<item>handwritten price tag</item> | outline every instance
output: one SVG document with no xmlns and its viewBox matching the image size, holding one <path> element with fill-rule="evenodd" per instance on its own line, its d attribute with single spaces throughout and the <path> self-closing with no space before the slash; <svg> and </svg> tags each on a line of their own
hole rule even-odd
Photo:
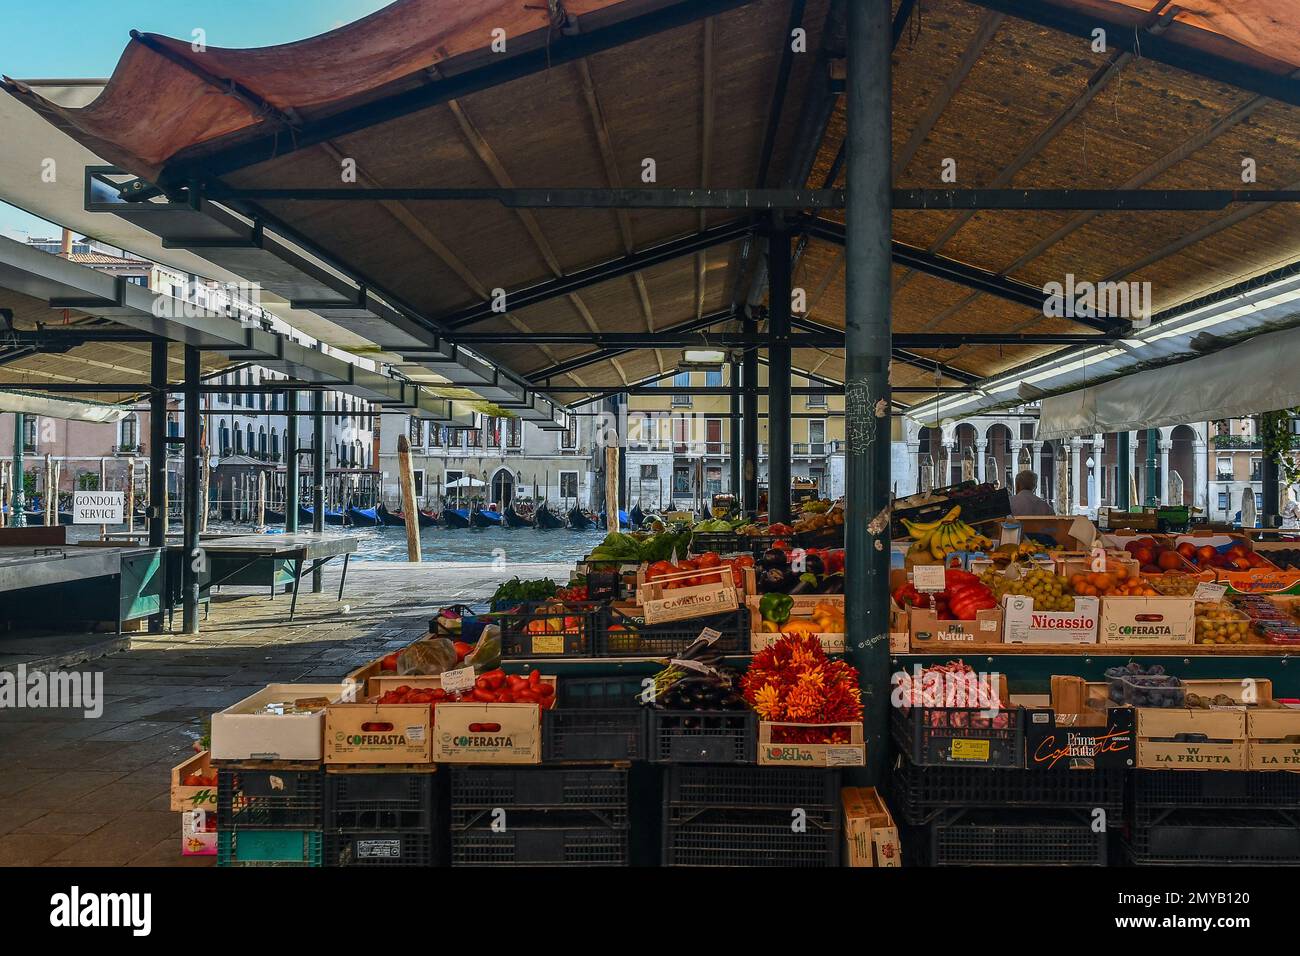
<svg viewBox="0 0 1300 956">
<path fill-rule="evenodd" d="M 474 689 L 475 673 L 473 667 L 464 667 L 451 670 L 440 673 L 440 682 L 442 689 L 450 693 L 462 692 Z"/>
<path fill-rule="evenodd" d="M 1205 582 L 1201 582 L 1197 586 L 1193 594 L 1194 601 L 1200 603 L 1216 603 L 1221 602 L 1226 593 L 1227 585 Z"/>
<path fill-rule="evenodd" d="M 942 565 L 916 565 L 913 569 L 913 583 L 918 592 L 941 592 L 947 589 L 945 569 Z"/>
</svg>

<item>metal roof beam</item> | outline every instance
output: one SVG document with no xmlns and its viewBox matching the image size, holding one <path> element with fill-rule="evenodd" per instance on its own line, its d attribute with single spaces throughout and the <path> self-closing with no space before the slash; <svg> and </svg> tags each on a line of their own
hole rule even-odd
<svg viewBox="0 0 1300 956">
<path fill-rule="evenodd" d="M 628 333 L 629 341 L 633 338 L 648 344 L 609 346 L 592 353 L 574 358 L 531 374 L 527 377 L 531 383 L 543 383 L 554 377 L 578 370 L 608 359 L 620 356 L 637 348 L 659 348 L 674 347 L 664 342 L 665 338 L 675 334 L 688 335 L 737 318 L 730 310 L 713 313 L 668 327 L 652 335 L 645 333 Z M 699 339 L 691 339 L 689 345 L 699 345 Z M 708 337 L 711 342 L 719 337 L 716 333 Z M 535 341 L 535 337 L 528 337 L 527 342 Z"/>
<path fill-rule="evenodd" d="M 973 4 L 1071 35 L 1091 40 L 1095 29 L 1105 28 L 1107 44 L 1184 71 L 1295 106 L 1300 106 L 1300 82 L 1291 76 L 1275 73 L 1238 61 L 1195 49 L 1177 41 L 1177 36 L 1159 35 L 1140 31 L 1132 25 L 1107 18 L 1097 5 L 1090 5 L 1086 11 L 1066 9 L 1042 0 L 970 0 Z"/>
</svg>

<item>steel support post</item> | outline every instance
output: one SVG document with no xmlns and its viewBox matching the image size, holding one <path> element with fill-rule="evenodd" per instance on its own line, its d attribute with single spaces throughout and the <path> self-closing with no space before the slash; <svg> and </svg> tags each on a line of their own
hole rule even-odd
<svg viewBox="0 0 1300 956">
<path fill-rule="evenodd" d="M 299 467 L 299 433 L 298 392 L 290 390 L 285 393 L 286 408 L 288 412 L 285 441 L 286 463 L 285 528 L 286 534 L 297 533 L 299 526 L 299 486 L 300 482 Z"/>
<path fill-rule="evenodd" d="M 1261 461 L 1261 489 L 1263 501 L 1260 518 L 1260 528 L 1273 528 L 1280 527 L 1279 512 L 1279 465 L 1273 455 L 1265 453 Z M 1260 436 L 1262 448 L 1263 434 L 1261 427 L 1263 416 L 1256 420 L 1256 434 Z"/>
<path fill-rule="evenodd" d="M 151 345 L 150 376 L 149 482 L 148 505 L 146 513 L 150 547 L 166 549 L 166 515 L 163 507 L 166 497 L 167 460 L 166 431 L 168 363 L 168 341 L 156 338 Z M 159 615 L 151 619 L 150 628 L 154 633 L 162 630 L 163 613 L 171 604 L 171 586 L 167 579 L 168 561 L 164 550 L 160 567 L 162 602 Z"/>
<path fill-rule="evenodd" d="M 1131 481 L 1130 468 L 1131 461 L 1130 452 L 1130 434 L 1128 430 L 1122 430 L 1117 435 L 1117 471 L 1115 495 L 1116 505 L 1119 510 L 1126 511 L 1131 507 L 1130 496 L 1130 485 Z"/>
<path fill-rule="evenodd" d="M 740 449 L 741 421 L 741 398 L 740 385 L 741 363 L 733 359 L 728 366 L 730 394 L 728 450 L 729 460 L 729 491 L 734 497 L 737 507 L 742 507 L 742 455 Z"/>
<path fill-rule="evenodd" d="M 184 350 L 184 431 L 183 543 L 182 584 L 183 629 L 186 634 L 199 634 L 199 573 L 205 564 L 200 548 L 201 498 L 201 472 L 205 465 L 201 444 L 201 404 L 199 388 L 201 373 L 200 350 L 187 345 Z"/>
<path fill-rule="evenodd" d="M 25 527 L 26 523 L 25 511 L 26 505 L 24 491 L 24 472 L 23 465 L 25 421 L 26 416 L 18 411 L 15 416 L 13 453 L 12 460 L 12 474 L 11 513 L 9 523 L 10 527 Z"/>
<path fill-rule="evenodd" d="M 790 235 L 780 214 L 772 216 L 768 247 L 768 296 L 769 318 L 768 379 L 768 451 L 769 455 L 768 482 L 768 510 L 770 522 L 788 522 L 790 518 L 791 468 L 791 356 L 790 333 L 791 281 Z"/>
<path fill-rule="evenodd" d="M 759 464 L 758 453 L 759 411 L 758 405 L 759 367 L 757 346 L 746 348 L 743 359 L 742 402 L 743 429 L 742 433 L 743 507 L 747 513 L 756 513 L 758 509 L 758 472 Z"/>
<path fill-rule="evenodd" d="M 324 496 L 325 466 L 324 392 L 319 390 L 313 393 L 313 443 L 312 447 L 313 467 L 313 509 L 312 530 L 316 533 L 322 533 L 324 529 L 325 500 Z M 320 564 L 314 564 L 312 574 L 312 593 L 320 593 L 323 589 L 322 574 Z"/>
<path fill-rule="evenodd" d="M 867 763 L 864 776 L 868 785 L 882 784 L 887 752 L 890 701 L 889 610 L 891 439 L 889 364 L 891 353 L 891 66 L 891 4 L 886 0 L 864 0 L 849 4 L 847 41 L 848 55 L 846 113 L 847 132 L 846 285 L 846 487 L 850 519 L 845 522 L 848 657 L 859 672 L 864 714 Z"/>
<path fill-rule="evenodd" d="M 1150 506 L 1158 506 L 1161 500 L 1160 483 L 1162 479 L 1158 474 L 1158 458 L 1159 430 L 1154 428 L 1148 428 L 1146 432 L 1145 487 L 1145 505 Z"/>
</svg>

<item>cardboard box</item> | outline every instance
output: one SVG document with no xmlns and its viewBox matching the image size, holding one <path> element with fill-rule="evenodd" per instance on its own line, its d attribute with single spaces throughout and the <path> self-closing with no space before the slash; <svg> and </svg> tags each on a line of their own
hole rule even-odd
<svg viewBox="0 0 1300 956">
<path fill-rule="evenodd" d="M 1026 707 L 1025 715 L 1026 767 L 1030 769 L 1075 771 L 1091 769 L 1124 769 L 1132 767 L 1135 761 L 1134 709 L 1122 707 L 1075 712 L 1054 707 Z M 1053 677 L 1054 691 L 1057 678 Z"/>
<path fill-rule="evenodd" d="M 1209 710 L 1178 708 L 1137 708 L 1137 767 L 1145 769 L 1247 770 L 1246 710 L 1242 709 Z"/>
<path fill-rule="evenodd" d="M 1056 573 L 1068 580 L 1075 574 L 1090 574 L 1093 569 L 1093 555 L 1074 552 L 1065 552 L 1056 556 Z M 1107 550 L 1104 555 L 1106 571 L 1113 571 L 1116 565 L 1123 565 L 1128 577 L 1139 577 L 1141 565 L 1124 551 Z"/>
<path fill-rule="evenodd" d="M 316 698 L 337 702 L 343 697 L 347 688 L 341 683 L 327 684 L 270 684 L 262 690 L 213 715 L 211 722 L 211 759 L 216 760 L 320 761 L 323 756 L 325 705 L 306 713 L 277 714 L 267 710 L 268 706 Z"/>
<path fill-rule="evenodd" d="M 434 712 L 432 731 L 432 761 L 448 763 L 536 764 L 541 762 L 541 716 L 537 705 L 530 703 L 507 704 L 455 702 L 438 704 Z M 407 679 L 412 687 L 441 687 L 440 678 L 434 677 Z M 542 676 L 541 680 L 555 687 L 555 676 Z M 381 681 L 393 680 L 385 676 Z"/>
<path fill-rule="evenodd" d="M 1032 597 L 1008 594 L 1003 596 L 1004 622 L 1004 642 L 1010 644 L 1097 644 L 1100 603 L 1098 598 L 1082 596 L 1074 597 L 1074 611 L 1036 611 Z"/>
<path fill-rule="evenodd" d="M 382 704 L 370 702 L 331 704 L 326 712 L 324 748 L 324 763 L 329 764 L 374 764 L 429 763 L 432 759 L 431 739 L 432 735 L 431 710 L 429 704 Z"/>
<path fill-rule="evenodd" d="M 1194 600 L 1190 597 L 1105 596 L 1101 598 L 1101 612 L 1099 630 L 1099 640 L 1101 644 L 1134 646 L 1151 645 L 1190 645 L 1194 643 Z"/>
<path fill-rule="evenodd" d="M 1089 550 L 1098 532 L 1093 524 L 1084 516 L 1014 516 L 1014 520 L 1020 523 L 1023 537 L 1030 538 L 1037 541 L 1041 538 L 1051 538 L 1057 547 L 1078 550 Z"/>
<path fill-rule="evenodd" d="M 745 599 L 750 611 L 750 624 L 751 628 L 750 651 L 756 653 L 770 646 L 782 637 L 781 633 L 761 631 L 763 622 L 759 609 L 761 597 L 750 596 Z M 810 620 L 818 603 L 827 603 L 837 607 L 844 614 L 844 595 L 792 595 L 794 603 L 791 613 L 791 620 Z M 846 650 L 846 635 L 842 632 L 820 632 L 816 635 L 827 654 L 843 654 Z"/>
<path fill-rule="evenodd" d="M 999 608 L 977 611 L 975 619 L 970 621 L 940 620 L 933 609 L 911 608 L 909 615 L 909 641 L 912 653 L 924 652 L 933 648 L 949 648 L 975 645 L 979 646 L 1003 643 L 1003 610 Z"/>
<path fill-rule="evenodd" d="M 196 809 L 205 809 L 215 812 L 217 805 L 217 789 L 209 751 L 204 750 L 171 769 L 170 799 L 170 809 L 174 811 L 186 811 Z M 213 777 L 214 781 L 211 785 L 187 786 L 181 782 L 190 774 L 196 774 Z"/>
<path fill-rule="evenodd" d="M 216 813 L 214 808 L 210 810 L 200 809 L 181 811 L 181 856 L 216 856 L 218 852 L 218 835 L 216 827 Z"/>
<path fill-rule="evenodd" d="M 809 767 L 865 766 L 865 746 L 862 722 L 852 722 L 837 724 L 812 724 L 759 721 L 758 765 Z M 784 728 L 823 730 L 840 729 L 848 733 L 847 743 L 779 743 L 772 740 Z"/>
<path fill-rule="evenodd" d="M 844 863 L 850 867 L 884 867 L 895 868 L 901 866 L 901 851 L 897 827 L 887 807 L 875 788 L 844 787 L 841 791 L 845 840 Z"/>
</svg>

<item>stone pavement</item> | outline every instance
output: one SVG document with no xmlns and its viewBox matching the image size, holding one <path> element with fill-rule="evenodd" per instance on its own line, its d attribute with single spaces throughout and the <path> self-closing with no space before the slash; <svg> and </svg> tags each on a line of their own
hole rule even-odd
<svg viewBox="0 0 1300 956">
<path fill-rule="evenodd" d="M 342 603 L 336 603 L 338 577 L 327 570 L 322 594 L 301 593 L 295 621 L 288 623 L 289 596 L 270 599 L 264 589 L 225 589 L 215 597 L 200 636 L 132 634 L 131 648 L 77 667 L 80 672 L 103 672 L 103 714 L 88 720 L 79 709 L 0 709 L 0 866 L 210 866 L 215 858 L 180 856 L 180 815 L 169 808 L 170 769 L 190 755 L 207 716 L 273 682 L 335 681 L 357 666 L 405 644 L 424 633 L 431 613 L 448 604 L 482 602 L 508 576 L 566 578 L 570 564 L 514 565 L 503 571 L 482 564 L 352 563 Z"/>
</svg>

